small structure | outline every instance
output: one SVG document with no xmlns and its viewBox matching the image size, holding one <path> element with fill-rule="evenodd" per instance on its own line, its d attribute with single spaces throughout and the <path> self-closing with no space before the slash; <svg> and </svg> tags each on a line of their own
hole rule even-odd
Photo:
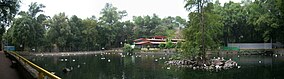
<svg viewBox="0 0 284 79">
<path fill-rule="evenodd" d="M 168 39 L 164 36 L 152 36 L 154 37 L 146 38 L 141 38 L 134 40 L 135 48 L 159 48 L 159 45 L 162 44 L 166 44 L 166 40 Z M 171 40 L 173 44 L 177 44 L 178 41 L 182 41 L 184 39 L 171 39 Z"/>
</svg>

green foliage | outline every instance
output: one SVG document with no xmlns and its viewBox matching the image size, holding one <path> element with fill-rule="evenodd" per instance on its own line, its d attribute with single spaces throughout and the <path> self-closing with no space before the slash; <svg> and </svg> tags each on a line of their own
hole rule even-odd
<svg viewBox="0 0 284 79">
<path fill-rule="evenodd" d="M 1 0 L 0 5 L 0 19 L 1 25 L 0 23 L 1 28 L 0 29 L 0 34 L 2 38 L 2 35 L 5 31 L 5 27 L 9 26 L 12 20 L 18 11 L 18 10 L 20 6 L 19 3 L 20 5 L 20 0 Z"/>
<path fill-rule="evenodd" d="M 171 40 L 169 39 L 167 39 L 165 47 L 166 48 L 168 49 L 173 48 L 175 47 Z"/>
<path fill-rule="evenodd" d="M 81 46 L 82 47 L 79 49 L 83 50 L 91 50 L 102 49 L 98 47 L 100 47 L 97 40 L 98 40 L 98 32 L 96 28 L 98 27 L 97 20 L 89 18 L 87 19 L 86 19 L 82 21 L 83 27 L 81 30 L 79 28 L 79 31 L 83 32 L 80 34 L 83 36 L 78 36 L 76 37 L 81 37 L 81 38 L 77 40 L 79 40 L 82 42 L 78 42 Z"/>
<path fill-rule="evenodd" d="M 123 29 L 125 27 L 132 27 L 128 25 L 127 25 L 119 21 L 125 16 L 127 16 L 127 12 L 125 10 L 121 11 L 118 11 L 116 7 L 115 7 L 111 4 L 107 3 L 103 9 L 102 10 L 100 14 L 103 16 L 99 18 L 99 24 L 100 26 L 98 28 L 99 37 L 98 41 L 100 41 L 100 46 L 109 49 L 107 48 L 117 47 L 121 47 L 122 45 L 123 42 L 124 44 L 127 40 L 131 40 L 130 39 L 126 39 L 126 37 L 121 38 L 122 36 L 126 36 L 125 35 L 120 33 Z"/>
<path fill-rule="evenodd" d="M 133 52 L 133 47 L 132 49 L 130 44 L 126 44 L 125 42 L 123 49 L 124 52 L 131 53 Z"/>
<path fill-rule="evenodd" d="M 28 12 L 21 11 L 19 14 L 21 17 L 15 19 L 13 24 L 9 31 L 10 31 L 10 34 L 8 36 L 14 45 L 16 45 L 16 47 L 19 47 L 21 45 L 23 46 L 22 50 L 28 50 L 40 48 L 43 44 L 44 38 L 43 34 L 45 33 L 44 24 L 43 26 L 43 21 L 46 20 L 46 16 L 38 13 L 42 12 L 42 10 L 41 9 L 45 7 L 44 5 L 35 3 L 31 3 L 30 7 L 29 8 Z"/>
<path fill-rule="evenodd" d="M 176 48 L 181 48 L 182 44 L 182 41 L 178 41 L 176 45 Z"/>
<path fill-rule="evenodd" d="M 222 30 L 220 29 L 224 26 L 223 25 L 221 22 L 221 16 L 217 14 L 212 12 L 213 7 L 212 3 L 206 3 L 207 5 L 202 6 L 205 8 L 201 11 L 204 13 L 194 12 L 189 13 L 189 18 L 190 22 L 188 27 L 183 30 L 183 36 L 185 40 L 185 41 L 182 46 L 182 51 L 184 55 L 189 56 L 203 55 L 205 54 L 201 51 L 203 43 L 203 37 L 204 39 L 204 45 L 205 51 L 212 50 L 216 49 L 219 45 L 220 43 L 220 39 L 217 37 L 220 37 L 222 34 Z M 191 7 L 196 4 L 192 4 L 192 0 L 189 0 L 187 4 L 191 4 L 185 6 L 191 8 Z M 204 18 L 203 22 L 200 18 Z M 201 17 L 200 16 L 202 14 L 204 15 Z M 201 2 L 197 2 L 195 3 L 199 3 Z M 203 4 L 205 4 L 204 2 Z M 201 7 L 200 5 L 199 7 Z M 204 32 L 203 30 L 204 28 Z M 204 25 L 201 25 L 202 24 Z"/>
<path fill-rule="evenodd" d="M 7 27 L 11 25 L 11 22 L 17 13 L 19 8 L 20 8 L 20 0 L 1 0 L 0 3 L 0 39 L 2 40 L 4 32 L 5 34 L 6 28 Z M 11 39 L 11 36 L 10 37 Z M 2 46 L 2 43 L 1 44 Z"/>
<path fill-rule="evenodd" d="M 65 47 L 67 43 L 68 37 L 69 37 L 73 34 L 71 34 L 71 29 L 69 25 L 68 26 L 67 15 L 66 17 L 65 13 L 60 13 L 58 14 L 53 16 L 53 17 L 50 21 L 50 25 L 48 30 L 47 31 L 47 37 L 46 35 L 47 40 L 52 44 L 50 45 L 55 45 L 59 47 L 60 51 L 62 49 L 65 51 L 66 50 Z"/>
<path fill-rule="evenodd" d="M 132 20 L 122 21 L 123 17 L 127 16 L 127 12 L 124 10 L 120 11 L 111 4 L 107 3 L 100 13 L 102 16 L 97 19 L 94 15 L 90 18 L 82 19 L 74 15 L 70 17 L 66 16 L 65 13 L 59 13 L 50 18 L 42 14 L 44 6 L 43 4 L 31 3 L 27 11 L 22 11 L 18 13 L 19 17 L 13 19 L 16 14 L 19 7 L 19 1 L 15 0 L 15 2 L 4 1 L 0 2 L 1 8 L 0 6 L 1 12 L 0 19 L 1 23 L 0 34 L 1 36 L 5 31 L 5 27 L 10 25 L 12 19 L 14 22 L 4 35 L 4 42 L 10 45 L 14 45 L 18 48 L 22 45 L 24 50 L 29 50 L 35 48 L 41 51 L 50 51 L 57 48 L 61 51 L 76 51 L 99 50 L 102 48 L 108 49 L 122 47 L 124 42 L 131 44 L 133 40 L 142 37 L 160 36 L 165 36 L 169 38 L 184 38 L 186 42 L 178 42 L 176 46 L 170 41 L 168 41 L 164 44 L 159 45 L 160 48 L 181 48 L 180 50 L 185 56 L 202 55 L 202 47 L 205 47 L 206 51 L 215 50 L 222 45 L 233 42 L 268 42 L 272 40 L 272 42 L 279 42 L 284 43 L 284 19 L 283 0 L 257 0 L 253 1 L 249 0 L 242 1 L 242 3 L 227 2 L 222 5 L 217 0 L 214 4 L 209 0 L 186 0 L 185 8 L 192 11 L 188 14 L 189 18 L 188 22 L 179 16 L 160 18 L 157 14 L 142 16 L 134 16 Z M 205 45 L 202 45 L 203 41 L 203 37 Z"/>
<path fill-rule="evenodd" d="M 217 0 L 213 5 L 210 1 L 204 0 L 187 0 L 185 7 L 188 10 L 195 10 L 189 14 L 189 23 L 188 27 L 183 30 L 183 34 L 185 39 L 185 41 L 182 46 L 182 51 L 186 54 L 199 55 L 202 47 L 202 43 L 201 39 L 203 38 L 202 31 L 202 24 L 204 25 L 205 31 L 205 36 L 204 34 L 205 42 L 205 48 L 208 50 L 213 50 L 217 48 L 222 43 L 225 47 L 229 43 L 240 42 L 251 43 L 258 42 L 270 42 L 270 41 L 274 42 L 278 41 L 284 43 L 283 30 L 284 29 L 282 26 L 284 25 L 283 20 L 283 2 L 279 0 L 272 0 L 268 1 L 258 0 L 252 1 L 248 0 L 241 3 L 236 3 L 232 2 L 224 3 L 224 6 L 221 6 Z M 202 13 L 203 12 L 204 23 L 201 23 L 202 21 L 201 17 Z"/>
<path fill-rule="evenodd" d="M 158 47 L 161 49 L 164 49 L 166 44 L 162 43 L 160 43 Z"/>
</svg>

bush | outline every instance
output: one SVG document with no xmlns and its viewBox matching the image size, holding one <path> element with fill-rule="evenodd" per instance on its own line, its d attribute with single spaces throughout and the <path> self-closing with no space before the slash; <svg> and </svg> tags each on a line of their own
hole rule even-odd
<svg viewBox="0 0 284 79">
<path fill-rule="evenodd" d="M 160 45 L 159 43 L 159 48 L 162 49 L 164 49 L 166 44 L 162 43 Z"/>
<path fill-rule="evenodd" d="M 123 51 L 124 52 L 128 53 L 132 53 L 133 51 L 133 49 L 130 44 L 124 44 Z"/>
<path fill-rule="evenodd" d="M 168 40 L 166 43 L 165 48 L 170 49 L 170 48 L 174 48 L 175 47 L 171 40 Z"/>
</svg>

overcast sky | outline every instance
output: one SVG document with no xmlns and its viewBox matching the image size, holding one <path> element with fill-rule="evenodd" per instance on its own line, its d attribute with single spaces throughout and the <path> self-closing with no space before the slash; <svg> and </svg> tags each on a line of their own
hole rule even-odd
<svg viewBox="0 0 284 79">
<path fill-rule="evenodd" d="M 68 16 L 69 17 L 73 15 L 76 15 L 81 18 L 85 18 L 90 17 L 94 14 L 97 18 L 101 16 L 100 13 L 101 9 L 106 5 L 104 4 L 109 3 L 113 4 L 113 6 L 118 8 L 118 10 L 126 10 L 128 14 L 129 15 L 123 19 L 126 20 L 131 20 L 133 16 L 142 16 L 151 15 L 155 13 L 161 18 L 163 18 L 169 16 L 180 16 L 185 19 L 187 19 L 187 14 L 190 13 L 183 8 L 184 4 L 184 0 L 22 0 L 21 9 L 19 10 L 23 11 L 27 11 L 28 7 L 28 4 L 29 6 L 31 2 L 36 2 L 44 4 L 46 8 L 42 10 L 46 11 L 43 13 L 49 16 L 52 16 L 61 12 L 65 12 Z M 230 0 L 218 0 L 222 3 L 230 1 Z M 240 2 L 240 0 L 231 0 L 231 1 Z"/>
</svg>

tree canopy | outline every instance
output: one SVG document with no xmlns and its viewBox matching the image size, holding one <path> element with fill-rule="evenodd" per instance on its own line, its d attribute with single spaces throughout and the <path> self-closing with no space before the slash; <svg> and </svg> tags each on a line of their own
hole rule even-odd
<svg viewBox="0 0 284 79">
<path fill-rule="evenodd" d="M 1 1 L 0 7 L 1 9 L 1 36 L 5 31 L 5 27 L 11 26 L 4 35 L 4 42 L 8 45 L 15 45 L 17 50 L 31 51 L 33 48 L 36 51 L 85 51 L 100 50 L 123 47 L 124 43 L 132 44 L 134 40 L 141 37 L 164 36 L 171 38 L 183 38 L 185 42 L 179 42 L 178 47 L 185 56 L 200 55 L 204 55 L 206 51 L 213 51 L 225 46 L 229 43 L 237 43 L 274 42 L 272 43 L 279 42 L 284 43 L 284 23 L 283 21 L 284 5 L 282 0 L 245 0 L 240 3 L 228 2 L 223 5 L 217 0 L 213 2 L 210 0 L 186 0 L 184 8 L 189 11 L 188 20 L 186 20 L 179 16 L 160 17 L 156 14 L 141 16 L 133 16 L 133 19 L 124 21 L 123 18 L 127 15 L 127 11 L 119 9 L 108 2 L 101 10 L 101 17 L 92 16 L 83 19 L 75 15 L 67 16 L 64 12 L 56 14 L 53 16 L 47 16 L 43 14 L 45 6 L 42 4 L 36 3 L 31 3 L 28 10 L 18 12 L 19 5 L 19 1 L 13 0 L 16 2 Z M 168 42 L 169 48 L 172 48 L 171 42 Z M 17 18 L 13 18 L 17 13 L 18 17 Z"/>
<path fill-rule="evenodd" d="M 192 55 L 200 55 L 202 51 L 203 45 L 206 51 L 217 50 L 222 46 L 226 46 L 228 42 L 229 43 L 250 43 L 273 42 L 279 42 L 284 43 L 283 38 L 283 2 L 279 0 L 258 0 L 252 1 L 250 0 L 242 1 L 242 3 L 237 3 L 231 2 L 225 3 L 222 6 L 218 0 L 214 3 L 209 0 L 186 0 L 185 8 L 191 11 L 188 16 L 189 18 L 189 23 L 187 27 L 183 31 L 183 36 L 185 40 L 182 46 L 182 51 L 187 55 L 191 54 Z M 201 39 L 205 38 L 204 39 L 204 44 Z"/>
</svg>

